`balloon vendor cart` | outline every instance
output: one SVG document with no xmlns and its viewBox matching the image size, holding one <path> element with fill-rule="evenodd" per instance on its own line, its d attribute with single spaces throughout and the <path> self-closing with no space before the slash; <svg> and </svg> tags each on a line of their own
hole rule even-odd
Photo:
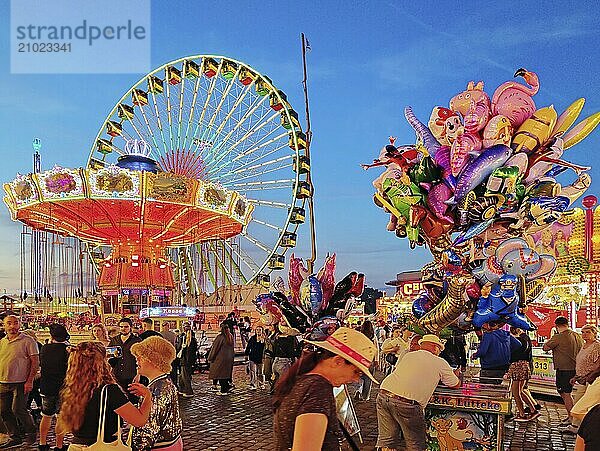
<svg viewBox="0 0 600 451">
<path fill-rule="evenodd" d="M 466 449 L 480 451 L 502 451 L 503 447 L 504 416 L 511 412 L 511 400 L 507 385 L 493 385 L 467 382 L 460 389 L 454 389 L 438 386 L 425 410 L 425 417 L 427 425 L 428 443 L 428 450 L 439 450 Z"/>
</svg>

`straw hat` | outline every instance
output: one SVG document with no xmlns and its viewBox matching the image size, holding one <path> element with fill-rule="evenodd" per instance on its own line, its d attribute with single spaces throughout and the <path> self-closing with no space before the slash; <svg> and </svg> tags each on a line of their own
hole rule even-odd
<svg viewBox="0 0 600 451">
<path fill-rule="evenodd" d="M 420 345 L 425 342 L 433 343 L 437 345 L 443 350 L 445 346 L 443 341 L 441 341 L 439 337 L 435 335 L 431 334 L 425 334 L 419 341 L 419 345 Z"/>
<path fill-rule="evenodd" d="M 158 336 L 151 336 L 140 342 L 136 343 L 131 346 L 131 353 L 136 357 L 142 357 L 149 361 L 164 373 L 171 373 L 171 362 L 175 359 L 176 353 L 175 347 L 165 339 Z"/>
<path fill-rule="evenodd" d="M 379 383 L 370 373 L 369 368 L 376 354 L 376 346 L 362 333 L 353 329 L 345 327 L 340 327 L 323 341 L 312 341 L 306 340 L 306 342 L 331 352 L 343 358 L 358 368 L 374 382 Z"/>
</svg>

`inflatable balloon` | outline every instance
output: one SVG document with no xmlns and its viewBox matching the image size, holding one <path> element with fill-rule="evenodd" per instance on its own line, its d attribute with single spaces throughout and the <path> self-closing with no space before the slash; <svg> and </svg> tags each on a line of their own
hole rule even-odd
<svg viewBox="0 0 600 451">
<path fill-rule="evenodd" d="M 290 335 L 304 334 L 309 339 L 323 339 L 342 325 L 356 305 L 358 297 L 362 295 L 365 284 L 364 274 L 355 272 L 349 274 L 336 285 L 335 278 L 336 254 L 327 255 L 323 266 L 316 275 L 310 274 L 305 267 L 301 258 L 297 258 L 292 253 L 288 278 L 290 286 L 289 297 L 285 294 L 285 284 L 281 278 L 276 279 L 272 285 L 279 290 L 261 294 L 253 301 L 264 323 L 270 325 L 277 325 L 283 334 Z"/>
<path fill-rule="evenodd" d="M 323 267 L 318 271 L 317 278 L 321 286 L 323 294 L 323 299 L 322 303 L 321 310 L 325 310 L 333 293 L 335 282 L 336 254 L 330 255 L 332 256 L 327 255 Z"/>
<path fill-rule="evenodd" d="M 528 71 L 520 67 L 515 73 L 513 77 L 522 76 L 529 86 L 525 86 L 521 84 L 511 81 L 506 82 L 496 89 L 493 95 L 491 103 L 492 115 L 502 115 L 508 118 L 514 128 L 518 127 L 536 111 L 536 107 L 532 97 L 539 91 L 539 82 L 537 74 Z"/>
<path fill-rule="evenodd" d="M 421 122 L 411 107 L 404 108 L 405 118 L 416 133 L 418 142 L 398 146 L 392 139 L 373 163 L 362 167 L 385 166 L 385 171 L 372 183 L 375 187 L 374 202 L 390 214 L 387 228 L 401 238 L 407 238 L 411 248 L 426 243 L 434 259 L 421 270 L 424 292 L 412 303 L 418 329 L 434 333 L 456 333 L 490 322 L 510 322 L 521 325 L 522 311 L 506 309 L 511 290 L 521 294 L 520 304 L 524 306 L 540 295 L 544 279 L 551 277 L 557 267 L 554 257 L 539 250 L 524 238 L 543 230 L 568 213 L 571 205 L 585 193 L 591 184 L 588 166 L 578 165 L 562 159 L 564 151 L 589 135 L 600 122 L 599 112 L 576 123 L 585 99 L 574 100 L 559 116 L 553 105 L 537 108 L 533 99 L 539 88 L 539 80 L 534 72 L 519 68 L 513 76 L 523 78 L 525 83 L 509 80 L 497 88 L 491 97 L 485 92 L 483 82 L 469 82 L 466 89 L 449 100 L 449 108 L 437 106 L 432 109 L 427 125 Z M 330 316 L 347 313 L 350 288 L 356 282 L 354 273 L 337 285 L 325 310 Z M 576 177 L 562 184 L 557 175 L 570 176 L 573 171 Z M 478 311 L 476 324 L 471 322 Z"/>
<path fill-rule="evenodd" d="M 482 327 L 485 323 L 502 321 L 512 326 L 525 330 L 532 330 L 536 328 L 525 317 L 520 311 L 521 300 L 518 294 L 518 290 L 517 277 L 513 275 L 504 275 L 499 279 L 498 283 L 493 286 L 489 295 L 485 297 L 481 297 L 477 306 L 477 309 L 473 317 L 472 322 L 475 327 Z"/>
<path fill-rule="evenodd" d="M 435 306 L 434 302 L 432 300 L 427 292 L 423 290 L 412 303 L 412 311 L 413 315 L 417 318 L 421 318 Z"/>
<path fill-rule="evenodd" d="M 311 318 L 315 318 L 320 311 L 323 300 L 323 296 L 321 286 L 316 277 L 311 275 L 302 281 L 300 288 L 300 306 Z"/>
<path fill-rule="evenodd" d="M 336 330 L 341 326 L 340 320 L 334 317 L 324 317 L 314 323 L 310 331 L 306 337 L 307 340 L 316 341 L 323 341 Z"/>
<path fill-rule="evenodd" d="M 473 269 L 472 273 L 481 284 L 497 283 L 503 275 L 522 276 L 528 281 L 534 280 L 552 274 L 556 268 L 556 261 L 554 257 L 550 255 L 541 255 L 529 247 L 528 243 L 523 238 L 512 238 L 504 241 L 496 248 L 495 255 L 490 257 L 482 263 L 482 265 Z"/>
<path fill-rule="evenodd" d="M 464 275 L 457 275 L 449 278 L 447 292 L 441 303 L 436 306 L 417 321 L 417 325 L 428 333 L 437 334 L 444 328 L 455 321 L 464 311 L 467 306 L 469 301 L 465 295 L 465 287 L 471 283 L 472 279 Z"/>
</svg>

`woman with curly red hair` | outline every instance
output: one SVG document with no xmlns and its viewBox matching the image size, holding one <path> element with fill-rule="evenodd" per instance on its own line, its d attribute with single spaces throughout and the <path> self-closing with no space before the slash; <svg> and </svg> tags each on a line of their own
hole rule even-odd
<svg viewBox="0 0 600 451">
<path fill-rule="evenodd" d="M 104 443 L 111 443 L 117 440 L 118 416 L 135 427 L 141 427 L 147 422 L 152 405 L 152 397 L 148 388 L 138 383 L 132 383 L 129 387 L 129 391 L 135 395 L 143 398 L 139 408 L 130 403 L 126 395 L 115 381 L 112 370 L 107 361 L 106 349 L 101 343 L 88 341 L 80 343 L 71 349 L 67 373 L 61 395 L 61 411 L 58 420 L 58 430 L 62 433 L 72 432 L 73 436 L 73 441 L 68 450 L 79 450 L 96 443 L 100 421 L 101 400 L 103 396 L 106 403 Z"/>
</svg>

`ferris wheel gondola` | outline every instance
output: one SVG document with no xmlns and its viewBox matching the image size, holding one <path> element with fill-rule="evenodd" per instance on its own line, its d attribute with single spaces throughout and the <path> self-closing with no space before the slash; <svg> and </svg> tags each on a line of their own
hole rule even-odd
<svg viewBox="0 0 600 451">
<path fill-rule="evenodd" d="M 266 281 L 270 272 L 285 267 L 285 253 L 297 243 L 297 227 L 305 221 L 305 200 L 313 194 L 309 181 L 310 162 L 306 155 L 306 137 L 302 131 L 296 111 L 292 108 L 285 95 L 269 78 L 242 62 L 221 56 L 198 55 L 178 59 L 163 65 L 143 77 L 126 92 L 110 111 L 96 137 L 88 159 L 88 167 L 97 169 L 115 163 L 126 154 L 125 145 L 132 140 L 143 140 L 150 148 L 149 156 L 158 163 L 160 170 L 217 184 L 242 194 L 254 207 L 252 220 L 237 237 L 198 243 L 190 248 L 174 251 L 173 257 L 178 262 L 177 277 L 193 291 L 198 280 L 212 287 Z M 200 292 L 211 288 L 199 287 Z"/>
</svg>

